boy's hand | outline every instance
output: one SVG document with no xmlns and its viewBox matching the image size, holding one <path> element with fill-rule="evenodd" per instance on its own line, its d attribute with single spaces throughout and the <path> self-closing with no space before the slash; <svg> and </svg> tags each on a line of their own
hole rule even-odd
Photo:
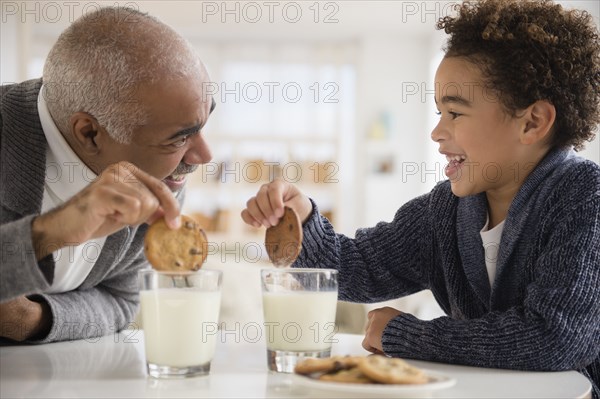
<svg viewBox="0 0 600 399">
<path fill-rule="evenodd" d="M 109 235 L 129 225 L 138 225 L 146 222 L 150 223 L 163 215 L 171 228 L 179 228 L 179 205 L 174 195 L 163 182 L 127 162 L 121 162 L 107 167 L 97 179 L 60 207 L 35 218 L 32 225 L 32 237 L 37 259 L 39 260 L 56 250 L 65 246 L 78 245 L 91 239 Z"/>
<path fill-rule="evenodd" d="M 391 307 L 385 307 L 371 310 L 367 316 L 368 318 L 365 337 L 362 343 L 363 348 L 373 353 L 380 354 L 384 354 L 382 346 L 382 338 L 383 332 L 389 321 L 401 314 L 401 312 Z"/>
<path fill-rule="evenodd" d="M 246 208 L 242 211 L 241 215 L 244 222 L 255 227 L 265 226 L 266 228 L 276 225 L 279 220 L 284 214 L 284 205 L 292 208 L 298 215 L 303 224 L 312 212 L 312 205 L 309 199 L 293 185 L 281 179 L 276 179 L 269 183 L 262 185 L 256 196 L 251 198 L 247 201 Z"/>
</svg>

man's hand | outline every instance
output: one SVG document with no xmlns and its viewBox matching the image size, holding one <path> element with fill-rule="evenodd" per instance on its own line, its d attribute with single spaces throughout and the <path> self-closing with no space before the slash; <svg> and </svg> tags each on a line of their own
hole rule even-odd
<svg viewBox="0 0 600 399">
<path fill-rule="evenodd" d="M 62 247 L 79 245 L 91 239 L 109 235 L 129 225 L 137 225 L 145 222 L 150 223 L 163 216 L 170 227 L 175 228 L 179 227 L 179 205 L 173 194 L 164 183 L 127 162 L 122 162 L 108 166 L 95 181 L 60 207 L 34 219 L 32 227 L 32 237 L 37 259 L 39 260 Z"/>
<path fill-rule="evenodd" d="M 35 302 L 28 299 L 24 296 L 22 296 L 6 302 L 0 303 L 0 337 L 8 338 L 17 341 L 22 341 L 36 337 L 44 337 L 49 331 L 52 324 L 50 307 L 44 302 Z"/>
<path fill-rule="evenodd" d="M 363 348 L 373 353 L 379 354 L 383 354 L 382 339 L 383 332 L 389 321 L 401 314 L 401 312 L 391 307 L 384 307 L 370 311 L 367 316 L 368 318 L 365 337 L 362 343 Z"/>
<path fill-rule="evenodd" d="M 266 228 L 276 225 L 284 213 L 284 205 L 292 208 L 298 215 L 303 224 L 312 212 L 312 205 L 308 197 L 301 192 L 292 184 L 278 178 L 267 184 L 262 185 L 256 195 L 247 201 L 246 208 L 242 211 L 241 215 L 244 222 L 255 227 L 259 227 L 263 224 Z"/>
</svg>

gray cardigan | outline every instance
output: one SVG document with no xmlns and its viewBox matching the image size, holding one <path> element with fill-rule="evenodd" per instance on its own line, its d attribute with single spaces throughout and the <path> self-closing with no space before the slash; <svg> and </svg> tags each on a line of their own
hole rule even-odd
<svg viewBox="0 0 600 399">
<path fill-rule="evenodd" d="M 40 122 L 37 110 L 37 99 L 41 84 L 40 79 L 1 87 L 0 101 L 0 302 L 22 295 L 33 295 L 43 298 L 51 308 L 53 321 L 50 333 L 39 342 L 45 342 L 96 337 L 123 329 L 134 319 L 138 302 L 137 271 L 147 266 L 143 252 L 143 236 L 147 225 L 122 229 L 107 238 L 95 265 L 85 280 L 76 290 L 65 293 L 46 295 L 42 292 L 52 284 L 54 265 L 51 255 L 38 263 L 35 257 L 31 237 L 31 220 L 40 213 L 45 175 L 45 158 L 47 143 Z"/>
<path fill-rule="evenodd" d="M 428 194 L 412 200 L 398 210 L 393 221 L 357 231 L 355 240 L 336 234 L 327 220 L 319 216 L 316 207 L 305 224 L 303 249 L 294 267 L 319 267 L 339 269 L 340 299 L 355 302 L 377 302 L 400 297 L 429 288 L 447 315 L 431 321 L 422 321 L 409 314 L 403 314 L 392 320 L 383 332 L 384 353 L 395 356 L 476 366 L 530 370 L 579 370 L 594 382 L 594 396 L 600 397 L 600 166 L 578 157 L 571 151 L 556 150 L 549 153 L 526 180 L 511 205 L 502 235 L 497 263 L 497 277 L 491 290 L 488 282 L 483 247 L 479 232 L 486 222 L 487 202 L 485 194 L 459 198 L 453 195 L 448 181 L 440 183 Z"/>
</svg>

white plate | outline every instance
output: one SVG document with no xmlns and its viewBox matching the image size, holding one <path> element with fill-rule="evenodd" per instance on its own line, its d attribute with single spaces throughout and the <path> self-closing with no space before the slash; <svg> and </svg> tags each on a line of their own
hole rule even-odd
<svg viewBox="0 0 600 399">
<path fill-rule="evenodd" d="M 450 377 L 430 370 L 424 370 L 429 377 L 429 382 L 422 384 L 359 384 L 321 381 L 308 376 L 292 374 L 292 383 L 301 385 L 307 388 L 331 391 L 343 392 L 361 394 L 372 396 L 396 396 L 400 397 L 410 395 L 416 395 L 420 396 L 426 393 L 451 387 L 456 384 L 456 380 Z"/>
</svg>

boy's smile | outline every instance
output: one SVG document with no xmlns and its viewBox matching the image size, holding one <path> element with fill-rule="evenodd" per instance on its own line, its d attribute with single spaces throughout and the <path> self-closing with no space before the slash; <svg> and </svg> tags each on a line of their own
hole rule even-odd
<svg viewBox="0 0 600 399">
<path fill-rule="evenodd" d="M 506 112 L 496 93 L 489 85 L 476 65 L 462 57 L 446 57 L 441 62 L 435 77 L 435 100 L 441 118 L 431 134 L 432 139 L 440 145 L 439 152 L 445 155 L 448 162 L 445 172 L 451 182 L 453 193 L 460 197 L 486 192 L 491 207 L 501 204 L 501 208 L 507 211 L 511 201 L 527 176 L 548 150 L 547 146 L 540 139 L 527 136 L 529 131 L 535 130 L 535 120 L 531 119 L 534 105 L 512 116 Z"/>
</svg>

